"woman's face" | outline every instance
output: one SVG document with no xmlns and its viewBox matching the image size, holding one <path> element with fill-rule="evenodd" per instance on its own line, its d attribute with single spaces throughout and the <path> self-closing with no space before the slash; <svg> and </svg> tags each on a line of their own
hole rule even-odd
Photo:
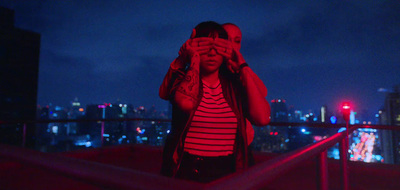
<svg viewBox="0 0 400 190">
<path fill-rule="evenodd" d="M 223 25 L 223 27 L 226 31 L 228 34 L 229 39 L 228 40 L 232 42 L 232 47 L 239 51 L 241 47 L 242 34 L 240 30 L 237 26 L 231 25 L 227 24 L 229 25 Z"/>
<path fill-rule="evenodd" d="M 212 73 L 218 71 L 223 62 L 223 56 L 217 53 L 216 49 L 212 48 L 211 48 L 208 53 L 202 54 L 200 56 L 200 68 L 201 72 L 206 73 Z"/>
</svg>

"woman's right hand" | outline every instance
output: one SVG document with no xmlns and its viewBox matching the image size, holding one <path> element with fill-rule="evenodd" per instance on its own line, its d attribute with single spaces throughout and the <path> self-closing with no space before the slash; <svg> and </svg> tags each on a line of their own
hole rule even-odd
<svg viewBox="0 0 400 190">
<path fill-rule="evenodd" d="M 179 51 L 179 57 L 183 62 L 188 63 L 189 63 L 192 57 L 195 53 L 195 52 L 199 53 L 199 55 L 203 54 L 208 53 L 211 48 L 212 48 L 213 42 L 213 38 L 208 37 L 204 37 L 194 38 L 196 32 L 193 28 L 193 32 L 190 39 L 185 42 L 181 47 Z"/>
</svg>

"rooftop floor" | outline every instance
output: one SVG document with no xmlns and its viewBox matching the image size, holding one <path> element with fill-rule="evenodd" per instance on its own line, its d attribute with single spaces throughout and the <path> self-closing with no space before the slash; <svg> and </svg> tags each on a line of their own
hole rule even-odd
<svg viewBox="0 0 400 190">
<path fill-rule="evenodd" d="M 29 153 L 45 156 L 50 155 L 56 158 L 64 158 L 66 162 L 81 162 L 82 164 L 91 165 L 92 169 L 98 172 L 105 172 L 110 177 L 119 176 L 112 173 L 116 171 L 127 172 L 135 172 L 144 178 L 136 182 L 141 182 L 152 188 L 151 180 L 145 176 L 157 177 L 161 167 L 162 151 L 162 147 L 155 147 L 139 145 L 124 145 L 117 146 L 60 153 L 41 153 L 29 150 Z M 90 180 L 90 175 L 87 179 L 78 178 L 73 175 L 55 171 L 37 165 L 22 161 L 18 162 L 11 158 L 0 157 L 0 186 L 4 189 L 93 189 L 108 189 L 110 188 L 96 183 Z M 349 171 L 350 189 L 360 190 L 375 189 L 400 189 L 400 166 L 396 165 L 353 162 L 349 162 Z M 284 174 L 276 177 L 274 181 L 268 185 L 265 189 L 317 189 L 316 181 L 317 177 L 315 160 L 309 160 Z M 340 174 L 340 165 L 338 160 L 328 159 L 329 183 L 329 189 L 341 189 Z M 278 154 L 255 152 L 256 163 L 260 163 L 275 158 Z M 169 177 L 162 180 L 172 181 Z M 138 190 L 142 187 L 138 183 Z M 85 172 L 75 168 L 79 172 Z"/>
</svg>

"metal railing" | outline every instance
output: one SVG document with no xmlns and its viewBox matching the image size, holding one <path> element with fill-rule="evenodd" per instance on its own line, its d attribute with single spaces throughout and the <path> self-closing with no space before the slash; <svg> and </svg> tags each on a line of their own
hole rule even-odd
<svg viewBox="0 0 400 190">
<path fill-rule="evenodd" d="M 104 139 L 105 123 L 108 122 L 117 122 L 138 121 L 148 121 L 167 122 L 171 122 L 171 120 L 169 119 L 164 119 L 144 118 L 119 118 L 117 119 L 63 119 L 45 120 L 41 120 L 21 121 L 17 120 L 13 121 L 1 121 L 0 119 L 0 125 L 4 125 L 21 124 L 23 125 L 22 134 L 22 146 L 25 147 L 26 143 L 27 134 L 26 133 L 28 124 L 36 124 L 57 123 L 80 123 L 87 122 L 85 123 L 96 122 L 100 122 L 101 124 L 100 134 L 101 140 L 101 146 L 105 145 L 104 144 Z"/>
<path fill-rule="evenodd" d="M 339 143 L 341 170 L 341 177 L 342 189 L 349 189 L 348 169 L 347 166 L 348 134 L 359 128 L 369 128 L 391 130 L 400 130 L 399 126 L 371 125 L 352 125 L 351 128 L 320 141 L 288 153 L 283 154 L 270 160 L 257 164 L 256 167 L 252 167 L 245 171 L 235 173 L 207 184 L 203 184 L 170 178 L 166 178 L 162 176 L 124 169 L 116 167 L 98 164 L 76 159 L 56 156 L 18 148 L 12 148 L 5 146 L 0 146 L 0 155 L 26 163 L 39 166 L 62 173 L 67 175 L 86 180 L 91 183 L 107 187 L 113 187 L 125 189 L 157 189 L 161 187 L 164 189 L 184 189 L 188 187 L 199 189 L 259 189 L 268 185 L 275 178 L 293 169 L 300 163 L 317 157 L 318 178 L 316 180 L 318 189 L 328 189 L 329 185 L 327 165 L 327 149 Z M 131 119 L 107 119 L 85 120 L 64 120 L 30 121 L 26 122 L 16 121 L 11 123 L 24 123 L 24 129 L 27 123 L 71 122 L 101 122 L 102 126 L 101 135 L 103 140 L 104 128 L 104 122 L 115 121 L 153 121 L 168 122 L 171 120 L 161 119 L 150 119 L 135 118 Z M 299 123 L 272 123 L 269 125 L 278 126 L 291 126 L 296 127 L 301 126 L 329 128 L 338 128 L 344 126 L 337 124 Z M 146 181 L 153 181 L 158 183 L 144 184 L 140 184 L 140 181 L 126 182 L 137 177 L 142 180 L 146 177 Z M 104 175 L 99 172 L 99 168 L 115 173 L 116 177 L 111 177 L 105 174 Z M 0 124 L 11 124 L 8 122 L 0 122 Z M 77 174 L 76 170 L 80 170 Z M 122 176 L 129 176 L 128 178 Z"/>
</svg>

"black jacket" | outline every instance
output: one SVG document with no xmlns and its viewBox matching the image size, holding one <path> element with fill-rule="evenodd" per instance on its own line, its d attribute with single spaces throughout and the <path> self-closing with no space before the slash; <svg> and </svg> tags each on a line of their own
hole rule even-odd
<svg viewBox="0 0 400 190">
<path fill-rule="evenodd" d="M 175 176 L 180 164 L 182 157 L 185 138 L 191 121 L 203 94 L 202 89 L 202 84 L 200 84 L 199 102 L 197 104 L 196 109 L 193 109 L 192 113 L 188 114 L 179 109 L 179 107 L 173 102 L 174 93 L 177 87 L 184 76 L 184 72 L 170 69 L 167 74 L 164 80 L 171 80 L 161 85 L 173 85 L 168 87 L 165 86 L 165 89 L 171 89 L 168 97 L 173 107 L 171 130 L 165 142 L 163 154 L 163 160 L 161 174 L 167 176 Z M 238 118 L 238 127 L 234 149 L 234 153 L 236 160 L 235 167 L 237 172 L 247 168 L 249 165 L 254 163 L 254 161 L 250 151 L 248 150 L 245 118 L 248 117 L 247 106 L 244 102 L 246 98 L 245 90 L 239 80 L 239 76 L 227 75 L 222 75 L 220 74 L 221 85 L 224 97 Z M 161 86 L 160 91 L 164 87 Z M 226 77 L 221 77 L 222 76 L 228 76 Z"/>
</svg>

